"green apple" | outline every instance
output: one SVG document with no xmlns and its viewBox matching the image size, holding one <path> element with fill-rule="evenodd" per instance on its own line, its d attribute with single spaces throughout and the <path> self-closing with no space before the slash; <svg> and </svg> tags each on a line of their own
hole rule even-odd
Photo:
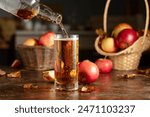
<svg viewBox="0 0 150 117">
<path fill-rule="evenodd" d="M 103 39 L 101 43 L 101 49 L 106 52 L 113 53 L 111 52 L 116 52 L 117 50 L 117 46 L 116 46 L 114 38 L 110 37 L 107 37 Z"/>
<path fill-rule="evenodd" d="M 23 43 L 23 45 L 30 46 L 35 46 L 37 44 L 37 40 L 34 38 L 27 38 Z"/>
</svg>

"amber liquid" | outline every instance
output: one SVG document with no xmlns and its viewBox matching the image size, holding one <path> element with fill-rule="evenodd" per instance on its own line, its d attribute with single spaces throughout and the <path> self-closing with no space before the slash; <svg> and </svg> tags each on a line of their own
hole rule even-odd
<svg viewBox="0 0 150 117">
<path fill-rule="evenodd" d="M 19 9 L 17 12 L 17 16 L 23 19 L 29 19 L 29 20 L 33 18 L 36 14 L 35 15 L 35 11 L 33 11 L 26 9 Z"/>
<path fill-rule="evenodd" d="M 17 12 L 17 16 L 23 19 L 31 20 L 32 18 L 36 16 L 38 12 L 37 11 L 37 10 L 22 9 L 21 9 L 20 8 Z M 52 22 L 58 25 L 62 31 L 62 32 L 66 38 L 67 36 L 68 38 L 68 33 L 65 28 L 63 24 L 60 22 L 59 24 L 54 21 L 52 21 L 46 14 L 45 16 L 43 11 L 43 15 L 39 15 L 38 18 L 41 19 L 51 22 Z"/>
<path fill-rule="evenodd" d="M 69 38 L 65 40 L 63 39 L 64 40 L 59 39 L 61 40 L 55 40 L 55 49 L 56 47 L 55 52 L 56 52 L 55 57 L 56 55 L 55 60 L 55 74 L 56 82 L 59 84 L 73 84 L 77 82 L 78 80 L 78 52 L 79 44 L 78 40 L 70 40 Z"/>
</svg>

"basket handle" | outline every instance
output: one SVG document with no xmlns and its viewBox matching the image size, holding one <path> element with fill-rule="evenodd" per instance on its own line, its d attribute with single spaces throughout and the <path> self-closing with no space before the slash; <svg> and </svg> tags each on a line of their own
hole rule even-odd
<svg viewBox="0 0 150 117">
<path fill-rule="evenodd" d="M 145 4 L 146 12 L 146 17 L 145 26 L 143 38 L 142 45 L 144 43 L 147 32 L 149 23 L 149 5 L 147 0 L 144 0 Z M 104 11 L 103 20 L 103 24 L 104 32 L 107 32 L 107 18 L 108 10 L 111 0 L 107 0 Z"/>
</svg>

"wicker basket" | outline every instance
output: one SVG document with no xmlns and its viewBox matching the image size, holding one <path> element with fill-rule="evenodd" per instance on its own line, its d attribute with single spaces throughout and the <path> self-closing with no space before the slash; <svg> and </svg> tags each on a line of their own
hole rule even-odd
<svg viewBox="0 0 150 117">
<path fill-rule="evenodd" d="M 134 44 L 127 48 L 121 51 L 114 53 L 110 53 L 104 52 L 101 48 L 100 49 L 98 45 L 99 41 L 99 37 L 96 38 L 95 43 L 95 48 L 98 53 L 102 55 L 107 56 L 113 61 L 113 69 L 120 70 L 133 70 L 137 69 L 143 52 L 149 48 L 150 48 L 150 41 L 149 37 L 146 37 L 147 32 L 149 23 L 149 8 L 148 1 L 146 0 L 144 0 L 146 9 L 146 20 L 145 24 L 144 35 L 140 37 L 139 38 Z M 107 32 L 107 18 L 108 8 L 111 0 L 107 0 L 105 7 L 104 14 L 104 19 L 103 24 L 104 28 L 104 32 Z"/>
<path fill-rule="evenodd" d="M 17 47 L 17 51 L 18 51 L 21 58 L 23 62 L 25 69 L 32 70 L 46 70 L 53 69 L 54 67 L 54 50 L 53 46 L 52 48 L 50 48 L 39 46 L 32 46 L 18 45 Z"/>
</svg>

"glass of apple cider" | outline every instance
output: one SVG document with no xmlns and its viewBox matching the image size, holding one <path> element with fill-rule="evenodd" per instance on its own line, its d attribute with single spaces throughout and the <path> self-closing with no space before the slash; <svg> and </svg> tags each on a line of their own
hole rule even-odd
<svg viewBox="0 0 150 117">
<path fill-rule="evenodd" d="M 55 89 L 59 90 L 70 91 L 77 90 L 78 88 L 78 68 L 79 50 L 79 36 L 77 35 L 72 35 L 64 36 L 60 34 L 58 34 L 55 36 L 54 43 L 54 53 L 55 59 L 54 63 L 55 79 Z"/>
</svg>

